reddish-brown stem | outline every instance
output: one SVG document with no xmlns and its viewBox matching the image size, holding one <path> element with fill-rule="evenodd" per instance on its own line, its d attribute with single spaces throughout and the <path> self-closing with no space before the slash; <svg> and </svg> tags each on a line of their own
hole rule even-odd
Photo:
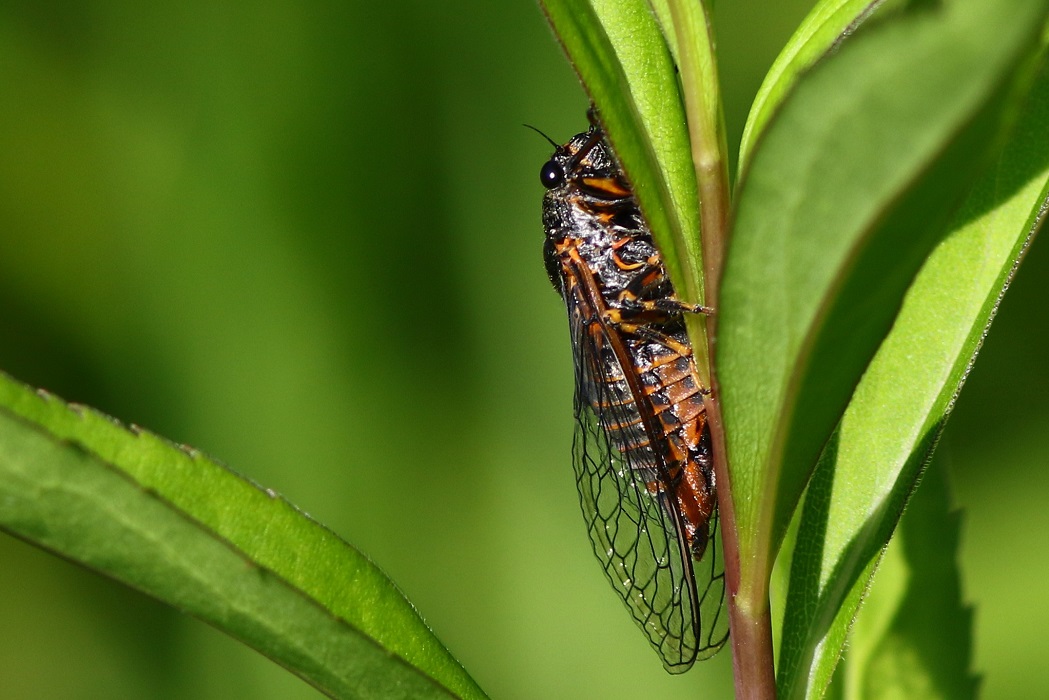
<svg viewBox="0 0 1049 700">
<path fill-rule="evenodd" d="M 726 594 L 729 611 L 735 687 L 737 700 L 773 700 L 776 696 L 770 610 L 767 593 L 760 597 L 760 602 L 757 606 L 740 598 L 741 564 L 735 512 L 728 466 L 725 436 L 717 396 L 716 373 L 714 379 L 715 385 L 707 403 L 707 410 L 713 444 L 714 464 L 726 575 Z M 715 338 L 716 319 L 712 317 L 708 319 L 710 338 Z"/>
<path fill-rule="evenodd" d="M 733 653 L 733 666 L 737 700 L 774 700 L 776 696 L 774 668 L 772 654 L 772 640 L 770 610 L 767 604 L 756 616 L 746 615 L 742 606 L 730 605 L 730 619 Z"/>
<path fill-rule="evenodd" d="M 774 700 L 776 693 L 768 585 L 741 587 L 745 564 L 741 559 L 726 439 L 720 409 L 715 360 L 718 293 L 729 226 L 731 194 L 729 185 L 723 116 L 718 86 L 713 34 L 707 4 L 686 6 L 678 0 L 671 0 L 670 9 L 679 30 L 688 23 L 690 31 L 678 34 L 681 69 L 700 204 L 705 302 L 715 308 L 715 313 L 707 317 L 706 334 L 711 394 L 705 403 L 713 444 L 714 464 L 725 565 L 736 694 L 737 700 Z M 690 43 L 689 37 L 705 36 L 706 42 Z"/>
<path fill-rule="evenodd" d="M 716 310 L 706 318 L 705 339 L 700 329 L 692 328 L 692 334 L 698 362 L 710 361 L 709 367 L 700 367 L 701 379 L 709 380 L 711 392 L 705 402 L 713 446 L 714 464 L 726 575 L 726 584 L 737 699 L 772 700 L 776 694 L 767 575 L 767 571 L 754 571 L 752 563 L 741 560 L 726 438 L 720 410 L 715 361 L 718 294 L 729 227 L 731 202 L 723 112 L 718 81 L 714 35 L 707 1 L 671 0 L 668 4 L 676 36 L 679 62 L 700 205 L 704 295 L 704 303 Z M 748 585 L 743 585 L 743 574 L 748 574 Z"/>
</svg>

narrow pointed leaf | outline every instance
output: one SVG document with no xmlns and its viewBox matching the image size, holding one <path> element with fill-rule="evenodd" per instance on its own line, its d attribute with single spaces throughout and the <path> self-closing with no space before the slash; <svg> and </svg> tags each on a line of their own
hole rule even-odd
<svg viewBox="0 0 1049 700">
<path fill-rule="evenodd" d="M 859 24 L 877 11 L 883 14 L 889 5 L 899 4 L 899 0 L 823 0 L 814 7 L 789 40 L 769 70 L 753 102 L 741 140 L 739 159 L 741 173 L 749 161 L 755 142 L 760 137 L 772 116 L 782 103 L 802 73 L 827 54 L 842 38 L 844 33 L 855 30 Z"/>
<path fill-rule="evenodd" d="M 932 254 L 908 292 L 896 323 L 861 381 L 838 430 L 821 459 L 807 495 L 791 574 L 779 675 L 783 697 L 820 697 L 844 644 L 846 633 L 878 558 L 937 439 L 1006 287 L 1031 239 L 1044 218 L 1049 194 L 1049 67 L 1042 66 L 1012 135 L 991 169 L 984 173 L 954 220 L 952 233 Z"/>
<path fill-rule="evenodd" d="M 1047 8 L 1045 0 L 1020 0 L 1006 5 L 991 0 L 922 3 L 885 21 L 866 25 L 802 78 L 767 129 L 742 186 L 721 295 L 717 362 L 742 559 L 746 566 L 740 594 L 760 597 L 779 543 L 818 456 L 838 421 L 860 376 L 886 333 L 919 266 L 945 232 L 948 216 L 975 179 L 1012 113 L 1017 86 L 1038 46 Z"/>
<path fill-rule="evenodd" d="M 182 449 L 147 432 L 126 427 L 91 409 L 67 405 L 48 394 L 37 393 L 0 373 L 0 529 L 138 589 L 203 620 L 250 645 L 335 698 L 485 697 L 482 692 L 430 631 L 396 586 L 368 559 L 275 494 L 263 490 L 193 450 Z"/>
</svg>

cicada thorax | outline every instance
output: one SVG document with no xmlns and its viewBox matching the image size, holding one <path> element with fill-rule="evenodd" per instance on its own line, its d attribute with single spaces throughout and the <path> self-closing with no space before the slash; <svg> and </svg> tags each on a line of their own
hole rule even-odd
<svg viewBox="0 0 1049 700">
<path fill-rule="evenodd" d="M 544 184 L 557 183 L 544 200 L 544 221 L 547 230 L 546 259 L 548 272 L 584 331 L 601 366 L 594 376 L 606 386 L 584 391 L 616 449 L 631 456 L 630 464 L 649 493 L 667 495 L 678 512 L 692 557 L 702 558 L 708 539 L 708 524 L 715 507 L 714 480 L 704 402 L 705 388 L 700 384 L 684 320 L 685 304 L 680 303 L 631 189 L 596 126 L 559 149 L 542 173 Z"/>
</svg>

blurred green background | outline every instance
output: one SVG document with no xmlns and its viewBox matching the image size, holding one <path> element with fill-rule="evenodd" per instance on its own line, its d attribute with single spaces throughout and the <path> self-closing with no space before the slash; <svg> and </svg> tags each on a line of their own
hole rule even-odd
<svg viewBox="0 0 1049 700">
<path fill-rule="evenodd" d="M 202 449 L 288 498 L 368 553 L 394 578 L 457 657 L 493 697 L 730 697 L 730 658 L 725 653 L 683 677 L 667 677 L 598 571 L 582 526 L 570 467 L 571 365 L 565 317 L 542 267 L 538 170 L 550 147 L 521 123 L 534 124 L 561 142 L 585 127 L 586 100 L 534 2 L 393 3 L 264 2 L 220 5 L 192 0 L 184 3 L 88 2 L 0 4 L 0 368 L 23 380 Z M 1009 294 L 944 441 L 955 465 L 957 498 L 966 508 L 963 559 L 966 597 L 977 604 L 977 661 L 987 697 L 1032 697 L 1049 687 L 1045 637 L 1049 608 L 1041 598 L 1049 567 L 1046 561 L 1049 343 L 1044 314 L 1049 256 L 1036 246 Z M 314 698 L 316 691 L 223 634 L 101 578 L 0 534 L 0 698 Z M 777 52 L 811 2 L 718 2 L 717 21 L 731 144 L 736 144 L 753 94 Z"/>
</svg>

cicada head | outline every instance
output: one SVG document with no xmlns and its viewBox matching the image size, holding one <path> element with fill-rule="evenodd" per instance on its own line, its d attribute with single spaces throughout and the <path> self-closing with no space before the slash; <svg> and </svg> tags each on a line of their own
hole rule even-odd
<svg viewBox="0 0 1049 700">
<path fill-rule="evenodd" d="M 543 222 L 546 235 L 544 257 L 548 274 L 555 289 L 562 293 L 564 285 L 556 251 L 568 242 L 573 245 L 599 237 L 607 237 L 613 226 L 631 230 L 638 229 L 640 220 L 632 191 L 599 127 L 595 124 L 587 131 L 576 135 L 564 145 L 556 147 L 553 154 L 540 170 L 540 180 L 547 190 L 543 202 Z"/>
<path fill-rule="evenodd" d="M 631 197 L 632 192 L 600 128 L 594 124 L 588 131 L 576 135 L 566 144 L 556 148 L 555 152 L 540 170 L 540 181 L 548 191 L 546 199 L 561 199 L 576 193 L 607 201 Z"/>
</svg>

